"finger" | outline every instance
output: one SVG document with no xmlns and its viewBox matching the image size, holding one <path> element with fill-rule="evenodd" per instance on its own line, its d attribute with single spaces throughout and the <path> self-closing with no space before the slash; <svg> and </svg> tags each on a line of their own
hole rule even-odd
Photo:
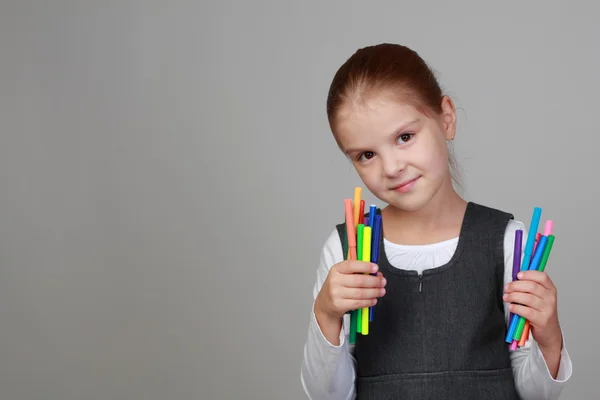
<svg viewBox="0 0 600 400">
<path fill-rule="evenodd" d="M 345 287 L 352 288 L 369 288 L 384 287 L 387 282 L 383 276 L 376 276 L 360 274 L 354 274 L 350 275 L 343 275 L 339 280 L 339 284 Z"/>
<path fill-rule="evenodd" d="M 381 297 L 386 293 L 385 288 L 379 288 L 381 287 L 373 288 L 349 288 L 345 287 L 340 289 L 339 294 L 341 298 L 352 300 L 360 300 L 371 299 Z"/>
<path fill-rule="evenodd" d="M 541 319 L 542 321 L 543 316 L 542 312 L 529 307 L 517 304 L 510 304 L 509 309 L 512 313 L 520 316 L 524 318 L 529 321 L 531 325 L 536 326 L 540 325 Z"/>
<path fill-rule="evenodd" d="M 543 298 L 545 293 L 547 289 L 543 287 L 543 286 L 536 282 L 527 280 L 528 281 L 522 280 L 524 281 L 515 281 L 510 283 L 505 286 L 505 293 L 519 292 L 530 293 Z"/>
<path fill-rule="evenodd" d="M 344 299 L 342 303 L 342 308 L 347 311 L 359 309 L 376 305 L 378 301 L 376 297 L 372 299 L 368 299 L 364 300 L 356 299 L 352 300 Z"/>
<path fill-rule="evenodd" d="M 543 272 L 532 270 L 528 271 L 521 271 L 517 276 L 519 280 L 524 281 L 524 280 L 528 281 L 532 281 L 537 283 L 550 290 L 555 290 L 555 286 L 550 278 L 546 272 Z"/>
<path fill-rule="evenodd" d="M 503 300 L 510 303 L 514 303 L 522 305 L 528 307 L 532 308 L 538 311 L 542 311 L 544 308 L 544 300 L 541 298 L 532 294 L 520 292 L 514 292 L 503 295 Z"/>
<path fill-rule="evenodd" d="M 378 272 L 379 269 L 377 265 L 373 263 L 354 260 L 348 260 L 343 262 L 342 262 L 337 265 L 337 272 L 344 274 L 349 274 L 358 273 L 369 274 Z"/>
</svg>

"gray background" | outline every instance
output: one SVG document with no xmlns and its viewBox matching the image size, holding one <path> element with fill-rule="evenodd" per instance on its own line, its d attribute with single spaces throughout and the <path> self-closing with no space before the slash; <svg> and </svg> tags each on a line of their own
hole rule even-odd
<svg viewBox="0 0 600 400">
<path fill-rule="evenodd" d="M 542 218 L 554 219 L 557 242 L 547 270 L 559 289 L 559 311 L 575 371 L 562 399 L 598 399 L 596 371 L 600 351 L 593 341 L 599 327 L 596 295 L 599 273 L 595 233 L 599 221 L 597 181 L 600 71 L 598 6 L 583 1 L 487 2 L 472 1 L 406 2 L 327 1 L 323 2 L 44 1 L 2 0 L 0 8 L 0 399 L 149 399 L 302 399 L 300 365 L 321 245 L 343 215 L 343 198 L 351 196 L 358 177 L 337 149 L 326 122 L 325 98 L 333 73 L 359 46 L 392 41 L 413 47 L 434 67 L 442 84 L 460 107 L 456 148 L 467 199 L 508 210 L 528 225 L 534 205 L 544 208 Z"/>
</svg>

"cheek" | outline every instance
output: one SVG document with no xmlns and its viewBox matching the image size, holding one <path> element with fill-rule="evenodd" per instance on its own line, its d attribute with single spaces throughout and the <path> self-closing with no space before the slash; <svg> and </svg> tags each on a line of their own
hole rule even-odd
<svg viewBox="0 0 600 400">
<path fill-rule="evenodd" d="M 357 173 L 367 188 L 372 191 L 377 191 L 377 190 L 381 184 L 381 175 L 376 168 L 369 168 L 365 169 L 357 169 Z"/>
<path fill-rule="evenodd" d="M 438 143 L 432 144 L 429 151 L 424 154 L 423 160 L 423 164 L 425 168 L 436 175 L 444 175 L 448 170 L 448 151 L 445 142 L 443 143 Z"/>
</svg>

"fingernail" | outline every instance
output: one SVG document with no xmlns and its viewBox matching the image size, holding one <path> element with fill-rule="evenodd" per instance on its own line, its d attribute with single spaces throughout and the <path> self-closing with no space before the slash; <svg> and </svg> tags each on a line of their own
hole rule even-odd
<svg viewBox="0 0 600 400">
<path fill-rule="evenodd" d="M 519 279 L 523 278 L 523 274 L 524 273 L 520 272 L 517 274 L 517 278 Z"/>
<path fill-rule="evenodd" d="M 381 296 L 383 296 L 385 293 L 386 292 L 385 289 L 381 288 L 383 289 L 380 289 Z"/>
<path fill-rule="evenodd" d="M 385 286 L 387 282 L 388 281 L 384 278 L 382 278 L 382 285 Z"/>
<path fill-rule="evenodd" d="M 505 294 L 503 296 L 503 300 L 506 300 L 508 296 L 509 295 Z"/>
<path fill-rule="evenodd" d="M 375 272 L 378 270 L 378 267 L 375 263 L 372 267 L 372 271 Z"/>
</svg>

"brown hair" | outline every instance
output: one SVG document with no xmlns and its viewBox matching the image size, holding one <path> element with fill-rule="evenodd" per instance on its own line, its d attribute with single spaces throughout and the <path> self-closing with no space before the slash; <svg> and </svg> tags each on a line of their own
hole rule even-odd
<svg viewBox="0 0 600 400">
<path fill-rule="evenodd" d="M 405 46 L 394 44 L 385 43 L 366 47 L 356 51 L 337 71 L 330 86 L 326 104 L 328 120 L 335 138 L 335 121 L 338 112 L 345 102 L 361 103 L 370 92 L 385 89 L 395 91 L 407 101 L 411 101 L 417 109 L 427 115 L 438 115 L 442 112 L 441 105 L 444 94 L 433 72 L 424 60 L 413 50 Z M 451 149 L 449 149 L 449 163 L 453 179 L 458 185 L 458 167 Z"/>
</svg>

